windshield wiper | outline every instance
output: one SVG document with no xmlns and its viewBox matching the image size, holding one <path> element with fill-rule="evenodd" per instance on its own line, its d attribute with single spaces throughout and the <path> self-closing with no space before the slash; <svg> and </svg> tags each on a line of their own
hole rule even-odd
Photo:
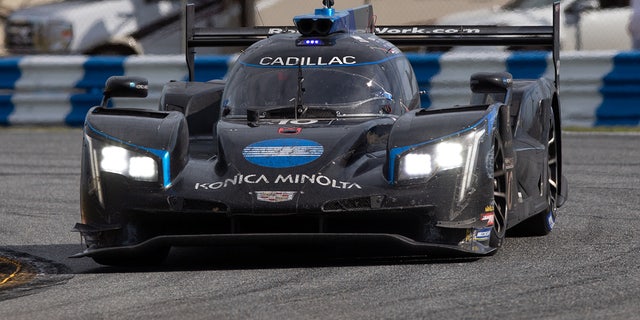
<svg viewBox="0 0 640 320">
<path fill-rule="evenodd" d="M 279 107 L 265 108 L 264 107 L 255 109 L 251 108 L 247 108 L 247 120 L 254 123 L 261 119 L 289 119 L 293 118 L 297 120 L 296 113 L 298 117 L 301 114 L 297 114 L 297 109 L 293 109 L 289 106 L 277 106 Z M 306 106 L 304 109 L 304 113 L 307 117 L 318 118 L 335 118 L 341 116 L 340 110 L 319 106 Z"/>
<path fill-rule="evenodd" d="M 302 85 L 304 81 L 304 76 L 303 78 L 302 72 L 301 61 L 298 65 L 297 89 L 297 94 L 295 108 L 295 119 L 297 120 L 299 116 L 303 116 L 306 112 L 308 108 L 303 106 L 303 95 L 305 91 L 305 89 Z"/>
<path fill-rule="evenodd" d="M 293 109 L 289 106 L 277 106 L 279 107 L 252 109 L 254 108 L 247 108 L 247 116 L 248 126 L 257 127 L 259 119 L 291 119 L 292 117 L 296 119 L 295 114 L 297 113 L 297 109 Z M 304 114 L 306 118 L 323 119 L 332 119 L 354 117 L 388 117 L 393 115 L 378 113 L 345 114 L 339 109 L 322 106 L 304 106 Z"/>
</svg>

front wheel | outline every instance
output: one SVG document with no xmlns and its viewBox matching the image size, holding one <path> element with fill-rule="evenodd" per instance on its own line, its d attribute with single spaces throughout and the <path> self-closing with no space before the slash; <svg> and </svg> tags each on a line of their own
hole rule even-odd
<svg viewBox="0 0 640 320">
<path fill-rule="evenodd" d="M 489 245 L 493 248 L 498 248 L 503 245 L 506 232 L 507 218 L 507 172 L 505 162 L 503 142 L 499 134 L 495 133 L 493 145 L 494 169 L 493 177 L 494 191 L 494 220 Z"/>
<path fill-rule="evenodd" d="M 555 120 L 552 111 L 550 119 L 549 130 L 547 134 L 547 157 L 546 161 L 547 165 L 546 180 L 543 191 L 546 196 L 547 207 L 533 216 L 522 222 L 510 231 L 510 234 L 517 236 L 543 236 L 549 234 L 552 230 L 556 222 L 557 203 L 559 179 L 560 179 L 558 164 L 558 142 L 555 127 Z"/>
</svg>

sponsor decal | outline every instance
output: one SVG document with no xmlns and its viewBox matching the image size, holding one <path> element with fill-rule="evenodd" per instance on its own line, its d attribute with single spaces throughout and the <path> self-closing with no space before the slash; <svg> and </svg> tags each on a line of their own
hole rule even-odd
<svg viewBox="0 0 640 320">
<path fill-rule="evenodd" d="M 256 191 L 257 200 L 267 202 L 273 203 L 291 201 L 297 193 L 296 191 Z"/>
<path fill-rule="evenodd" d="M 268 184 L 269 181 L 265 175 L 250 174 L 246 175 L 238 174 L 231 178 L 226 179 L 223 181 L 208 183 L 195 183 L 194 190 L 215 190 L 225 188 L 230 186 L 234 186 L 242 184 L 260 184 L 258 183 Z"/>
<path fill-rule="evenodd" d="M 485 213 L 481 215 L 481 221 L 486 221 L 486 226 L 493 226 L 494 224 L 494 213 Z"/>
<path fill-rule="evenodd" d="M 391 27 L 376 27 L 375 32 L 378 35 L 411 34 L 409 35 L 432 34 L 475 34 L 480 33 L 480 29 L 474 28 L 451 28 L 429 27 L 407 27 L 403 28 Z"/>
<path fill-rule="evenodd" d="M 359 184 L 352 182 L 339 181 L 320 174 L 313 174 L 309 175 L 305 174 L 278 174 L 275 178 L 267 176 L 263 174 L 246 174 L 248 175 L 238 174 L 233 177 L 226 179 L 223 181 L 213 182 L 195 183 L 194 188 L 196 190 L 216 190 L 243 184 L 274 184 L 278 185 L 285 184 L 293 185 L 298 184 L 309 184 L 336 189 L 363 189 Z"/>
<path fill-rule="evenodd" d="M 129 84 L 130 88 L 133 88 L 141 90 L 146 90 L 148 89 L 148 85 L 144 84 L 134 83 L 136 82 L 130 82 Z"/>
<path fill-rule="evenodd" d="M 324 152 L 323 146 L 316 142 L 303 139 L 297 139 L 285 138 L 283 139 L 276 139 L 261 141 L 250 145 L 244 148 L 242 153 L 246 160 L 255 165 L 272 168 L 288 168 L 307 164 L 319 158 Z"/>
<path fill-rule="evenodd" d="M 421 27 L 417 26 L 413 27 L 407 26 L 409 27 L 376 27 L 374 32 L 378 35 L 395 34 L 467 34 L 478 34 L 482 32 L 479 28 L 466 28 L 462 27 L 458 28 L 426 27 Z M 292 27 L 272 27 L 267 30 L 269 35 L 287 33 L 298 33 L 297 29 Z"/>
<path fill-rule="evenodd" d="M 312 184 L 339 189 L 362 189 L 361 186 L 356 183 L 350 182 L 339 181 L 320 174 L 316 175 L 316 174 L 309 175 L 303 174 L 289 174 L 287 175 L 279 175 L 275 178 L 274 183 L 279 184 L 285 183 L 292 184 Z"/>
<path fill-rule="evenodd" d="M 285 125 L 289 124 L 300 125 L 314 124 L 319 122 L 318 120 L 314 119 L 283 119 L 278 122 L 279 125 Z"/>
<path fill-rule="evenodd" d="M 262 57 L 259 62 L 259 65 L 264 66 L 296 66 L 300 65 L 305 66 L 320 66 L 343 65 L 352 65 L 357 63 L 355 56 L 344 56 L 322 57 L 272 57 L 268 56 L 266 57 Z"/>
<path fill-rule="evenodd" d="M 475 233 L 473 240 L 478 241 L 486 241 L 490 239 L 491 231 L 493 229 L 489 228 L 483 228 L 481 229 L 475 229 L 474 233 Z"/>
<path fill-rule="evenodd" d="M 292 33 L 297 33 L 297 29 L 293 28 L 286 27 L 282 28 L 277 27 L 273 27 L 268 29 L 268 34 L 273 34 Z"/>
<path fill-rule="evenodd" d="M 494 224 L 495 215 L 494 214 L 494 206 L 492 205 L 488 205 L 490 206 L 486 206 L 484 210 L 485 212 L 481 214 L 481 221 L 486 221 L 486 226 L 493 226 Z"/>
<path fill-rule="evenodd" d="M 295 134 L 299 134 L 302 130 L 302 128 L 298 127 L 282 127 L 278 129 L 278 133 L 283 134 L 290 134 L 294 135 Z"/>
</svg>

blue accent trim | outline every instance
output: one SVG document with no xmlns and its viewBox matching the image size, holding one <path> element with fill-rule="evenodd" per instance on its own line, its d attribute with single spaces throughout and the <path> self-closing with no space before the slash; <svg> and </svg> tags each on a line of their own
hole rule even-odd
<svg viewBox="0 0 640 320">
<path fill-rule="evenodd" d="M 318 8 L 320 9 L 315 9 L 315 15 L 320 16 L 333 16 L 335 13 L 335 9 L 331 8 Z"/>
<path fill-rule="evenodd" d="M 141 150 L 154 155 L 159 158 L 162 164 L 163 182 L 163 187 L 167 188 L 171 185 L 170 168 L 170 155 L 168 151 L 164 150 L 155 149 L 137 145 L 123 140 L 112 136 L 100 131 L 93 127 L 90 123 L 86 123 L 86 126 L 92 131 L 98 135 L 102 137 L 136 149 Z"/>
<path fill-rule="evenodd" d="M 375 61 L 359 63 L 351 64 L 343 64 L 321 65 L 304 65 L 300 66 L 304 69 L 309 68 L 324 68 L 347 67 L 354 67 L 372 65 L 383 63 L 391 60 L 397 58 L 404 56 L 404 54 L 398 53 L 383 59 Z M 297 65 L 290 66 L 270 65 L 262 65 L 249 63 L 242 61 L 240 61 L 241 64 L 249 67 L 262 68 L 297 68 L 301 67 Z"/>
<path fill-rule="evenodd" d="M 124 75 L 124 62 L 127 57 L 114 57 L 99 56 L 95 57 L 90 57 L 83 65 L 85 72 L 84 77 L 76 83 L 75 88 L 84 89 L 85 93 L 70 96 L 71 112 L 65 117 L 65 124 L 72 126 L 78 126 L 82 125 L 89 109 L 100 104 L 102 100 L 102 92 L 106 81 L 110 76 Z"/>
<path fill-rule="evenodd" d="M 640 67 L 640 52 L 633 52 L 623 52 L 618 54 L 613 57 L 613 67 L 612 71 L 603 77 L 603 85 L 600 90 L 603 100 L 601 104 L 596 111 L 596 126 L 636 126 L 640 125 L 640 109 L 637 102 L 640 101 Z"/>
</svg>

